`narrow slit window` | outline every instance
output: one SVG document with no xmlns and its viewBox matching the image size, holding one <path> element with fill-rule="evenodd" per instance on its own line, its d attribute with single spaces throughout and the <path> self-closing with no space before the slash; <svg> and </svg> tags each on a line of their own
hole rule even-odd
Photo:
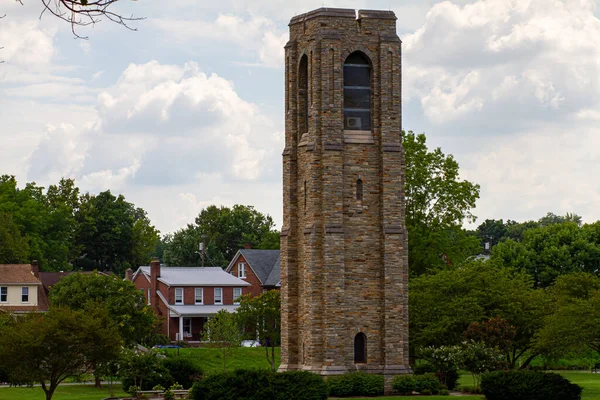
<svg viewBox="0 0 600 400">
<path fill-rule="evenodd" d="M 298 127 L 299 135 L 308 132 L 309 122 L 309 106 L 308 73 L 308 57 L 304 54 L 301 59 L 299 67 L 298 82 Z"/>
<path fill-rule="evenodd" d="M 344 63 L 344 130 L 371 130 L 371 68 L 368 60 L 362 53 L 356 52 L 347 57 Z"/>
<path fill-rule="evenodd" d="M 354 337 L 354 363 L 366 363 L 367 357 L 366 337 L 364 333 L 360 332 Z"/>
<path fill-rule="evenodd" d="M 308 182 L 304 181 L 304 211 L 306 211 L 307 207 L 307 183 Z"/>
<path fill-rule="evenodd" d="M 358 179 L 356 183 L 356 199 L 358 200 L 362 200 L 363 198 L 363 183 L 361 179 Z"/>
</svg>

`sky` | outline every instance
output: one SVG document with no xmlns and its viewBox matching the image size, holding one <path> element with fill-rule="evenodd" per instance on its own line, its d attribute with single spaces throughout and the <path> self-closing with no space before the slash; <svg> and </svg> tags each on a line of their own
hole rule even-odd
<svg viewBox="0 0 600 400">
<path fill-rule="evenodd" d="M 4 1 L 0 8 L 0 61 L 0 146 L 0 174 L 15 175 L 20 185 L 33 181 L 46 187 L 65 177 L 74 178 L 81 190 L 96 193 L 109 189 L 145 210 L 161 233 L 173 232 L 192 222 L 202 208 L 212 205 L 252 204 L 258 211 L 270 214 L 280 228 L 282 219 L 282 178 L 281 155 L 284 145 L 284 93 L 283 48 L 289 37 L 287 24 L 292 16 L 320 7 L 393 10 L 397 17 L 397 31 L 403 43 L 403 129 L 426 133 L 428 145 L 453 155 L 460 165 L 461 178 L 480 184 L 481 190 L 474 213 L 478 218 L 473 227 L 487 219 L 537 220 L 548 212 L 581 214 L 585 223 L 600 220 L 600 11 L 596 0 L 495 0 L 461 1 L 405 0 L 370 1 L 346 0 L 223 0 L 219 1 L 171 0 L 118 1 L 113 11 L 147 18 L 131 24 L 136 33 L 106 21 L 76 31 L 89 40 L 74 39 L 70 25 L 47 14 L 39 18 L 42 7 L 40 0 Z"/>
</svg>

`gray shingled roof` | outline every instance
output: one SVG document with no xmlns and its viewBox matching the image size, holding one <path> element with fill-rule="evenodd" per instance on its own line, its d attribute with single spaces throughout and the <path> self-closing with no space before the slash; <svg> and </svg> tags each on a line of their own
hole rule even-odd
<svg viewBox="0 0 600 400">
<path fill-rule="evenodd" d="M 274 286 L 272 287 L 278 286 L 278 285 L 280 281 L 280 257 L 279 255 L 274 265 L 272 270 L 267 279 L 264 283 L 263 286 Z"/>
<path fill-rule="evenodd" d="M 249 264 L 260 280 L 263 284 L 265 286 L 269 285 L 271 274 L 276 268 L 277 271 L 275 285 L 279 280 L 279 262 L 280 250 L 267 250 L 243 249 L 239 252 Z"/>
<path fill-rule="evenodd" d="M 163 282 L 170 286 L 199 286 L 203 285 L 210 286 L 249 286 L 250 284 L 232 275 L 227 273 L 220 267 L 169 267 L 161 266 L 159 281 Z M 146 275 L 150 276 L 151 270 L 151 266 L 141 266 L 140 268 Z"/>
</svg>

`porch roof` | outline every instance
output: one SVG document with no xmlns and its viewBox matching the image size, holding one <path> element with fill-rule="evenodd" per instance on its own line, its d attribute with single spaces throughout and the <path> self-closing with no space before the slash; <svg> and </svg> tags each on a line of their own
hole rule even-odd
<svg viewBox="0 0 600 400">
<path fill-rule="evenodd" d="M 235 311 L 240 305 L 181 305 L 177 306 L 173 305 L 169 305 L 170 313 L 169 313 L 171 317 L 186 316 L 186 317 L 197 316 L 208 316 L 216 314 L 220 310 L 224 309 L 231 313 Z"/>
</svg>

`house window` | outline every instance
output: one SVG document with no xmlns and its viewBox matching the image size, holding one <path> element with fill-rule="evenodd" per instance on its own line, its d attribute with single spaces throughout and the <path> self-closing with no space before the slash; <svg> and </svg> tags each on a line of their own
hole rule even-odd
<svg viewBox="0 0 600 400">
<path fill-rule="evenodd" d="M 246 278 L 246 274 L 245 263 L 239 263 L 238 266 L 238 278 Z"/>
<path fill-rule="evenodd" d="M 7 295 L 8 287 L 3 286 L 5 287 L 0 287 L 0 302 L 7 302 Z"/>
<path fill-rule="evenodd" d="M 222 288 L 214 288 L 214 303 L 215 305 L 219 304 L 223 304 L 222 297 Z"/>
<path fill-rule="evenodd" d="M 175 304 L 183 304 L 183 288 L 175 288 Z"/>
<path fill-rule="evenodd" d="M 242 296 L 242 288 L 234 288 L 233 290 L 233 294 L 234 304 L 240 304 L 239 298 Z"/>
<path fill-rule="evenodd" d="M 371 71 L 370 64 L 366 56 L 359 52 L 354 52 L 344 61 L 344 130 L 371 130 Z"/>
<path fill-rule="evenodd" d="M 195 304 L 203 304 L 203 288 L 195 288 Z"/>
<path fill-rule="evenodd" d="M 183 318 L 183 337 L 191 337 L 192 335 L 191 322 L 191 318 Z"/>
<path fill-rule="evenodd" d="M 354 363 L 366 363 L 367 358 L 366 354 L 367 352 L 366 341 L 366 337 L 364 333 L 360 332 L 354 337 Z"/>
<path fill-rule="evenodd" d="M 25 303 L 29 302 L 29 287 L 22 287 L 22 302 Z"/>
</svg>

